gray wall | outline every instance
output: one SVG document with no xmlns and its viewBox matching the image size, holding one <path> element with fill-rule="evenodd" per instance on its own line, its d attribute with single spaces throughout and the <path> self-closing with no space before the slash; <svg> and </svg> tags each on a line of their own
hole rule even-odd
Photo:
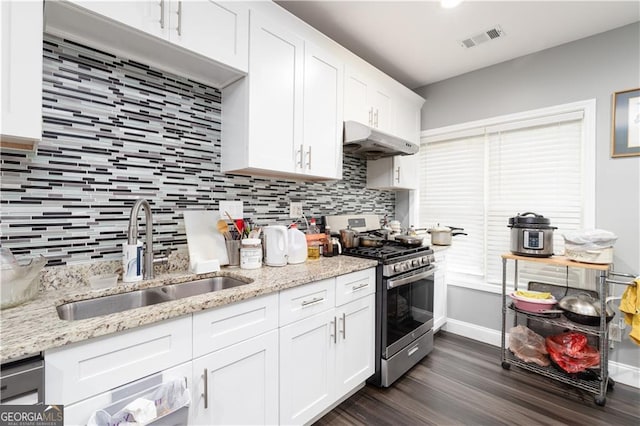
<svg viewBox="0 0 640 426">
<path fill-rule="evenodd" d="M 610 158 L 611 130 L 611 110 L 612 94 L 617 91 L 640 87 L 640 22 L 627 26 L 479 70 L 416 89 L 417 93 L 427 99 L 422 110 L 422 126 L 423 130 L 577 101 L 595 98 L 597 103 L 596 128 L 596 227 L 615 232 L 619 237 L 615 247 L 615 270 L 640 274 L 640 157 Z M 495 329 L 501 329 L 500 315 L 473 315 L 478 292 L 460 288 L 449 290 L 449 317 Z M 626 340 L 613 354 L 611 360 L 640 367 L 636 346 Z M 500 307 L 499 296 L 494 294 L 492 306 Z"/>
</svg>

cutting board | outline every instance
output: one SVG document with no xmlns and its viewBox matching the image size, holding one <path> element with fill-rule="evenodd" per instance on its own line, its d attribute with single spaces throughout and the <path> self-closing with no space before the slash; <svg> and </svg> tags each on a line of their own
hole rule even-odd
<svg viewBox="0 0 640 426">
<path fill-rule="evenodd" d="M 187 210 L 183 212 L 187 237 L 188 247 L 190 262 L 192 266 L 199 262 L 205 262 L 217 259 L 220 265 L 228 265 L 229 261 L 224 236 L 217 230 L 217 221 L 219 218 L 219 212 L 210 210 Z"/>
</svg>

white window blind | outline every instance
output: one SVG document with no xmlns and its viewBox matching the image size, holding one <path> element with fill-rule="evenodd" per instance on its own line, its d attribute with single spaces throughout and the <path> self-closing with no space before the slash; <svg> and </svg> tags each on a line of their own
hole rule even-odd
<svg viewBox="0 0 640 426">
<path fill-rule="evenodd" d="M 554 252 L 561 255 L 564 251 L 562 232 L 585 227 L 584 147 L 582 110 L 568 113 L 533 118 L 516 122 L 494 123 L 490 126 L 446 134 L 424 139 L 421 148 L 421 175 L 419 216 L 421 228 L 438 224 L 463 227 L 469 236 L 454 237 L 452 246 L 447 254 L 447 264 L 453 280 L 459 280 L 477 286 L 502 283 L 502 261 L 500 255 L 509 251 L 510 231 L 507 220 L 519 213 L 534 212 L 549 218 L 552 226 L 559 227 L 554 233 Z M 584 277 L 573 271 L 567 276 L 567 268 L 551 268 L 524 262 L 519 267 L 521 282 L 539 281 L 564 285 L 568 277 L 569 285 L 579 286 Z M 512 282 L 513 273 L 510 268 L 507 277 Z"/>
</svg>

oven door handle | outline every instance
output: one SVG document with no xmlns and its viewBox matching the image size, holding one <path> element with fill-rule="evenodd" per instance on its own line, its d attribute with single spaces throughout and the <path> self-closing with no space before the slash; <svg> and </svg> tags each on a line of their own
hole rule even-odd
<svg viewBox="0 0 640 426">
<path fill-rule="evenodd" d="M 403 286 L 414 282 L 434 275 L 434 269 L 429 269 L 431 270 L 403 278 L 388 280 L 387 283 L 387 290 Z"/>
</svg>

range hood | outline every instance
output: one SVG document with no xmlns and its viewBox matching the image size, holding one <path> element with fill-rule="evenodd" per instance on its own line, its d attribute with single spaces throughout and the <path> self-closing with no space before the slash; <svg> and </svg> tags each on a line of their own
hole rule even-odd
<svg viewBox="0 0 640 426">
<path fill-rule="evenodd" d="M 355 121 L 344 121 L 344 136 L 343 153 L 371 160 L 398 155 L 409 155 L 417 153 L 419 149 L 418 145 L 403 139 L 388 134 Z"/>
</svg>

